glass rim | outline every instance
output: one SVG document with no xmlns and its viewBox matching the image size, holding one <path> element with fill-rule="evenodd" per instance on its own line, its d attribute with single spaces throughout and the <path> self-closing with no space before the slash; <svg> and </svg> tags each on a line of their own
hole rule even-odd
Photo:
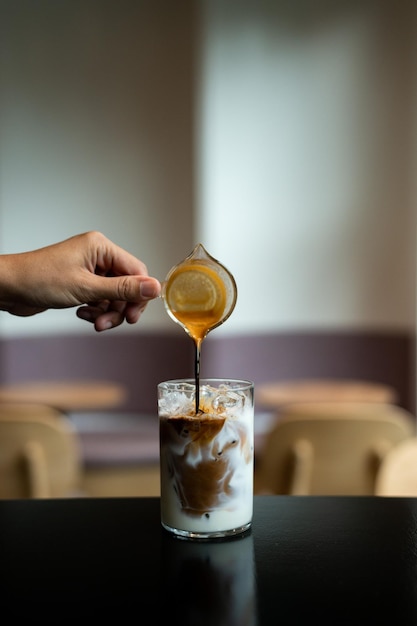
<svg viewBox="0 0 417 626">
<path fill-rule="evenodd" d="M 200 387 L 206 384 L 211 384 L 214 386 L 222 384 L 233 385 L 233 389 L 248 389 L 254 387 L 254 382 L 246 379 L 219 377 L 202 377 L 199 381 L 199 385 Z M 158 383 L 158 388 L 164 386 L 170 386 L 174 387 L 178 385 L 188 384 L 195 387 L 195 378 L 189 377 L 185 378 L 181 378 L 165 380 Z"/>
</svg>

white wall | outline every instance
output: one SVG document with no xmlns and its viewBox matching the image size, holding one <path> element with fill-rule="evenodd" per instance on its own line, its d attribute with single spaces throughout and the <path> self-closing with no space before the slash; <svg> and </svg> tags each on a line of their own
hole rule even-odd
<svg viewBox="0 0 417 626">
<path fill-rule="evenodd" d="M 238 307 L 222 331 L 333 328 L 413 329 L 415 325 L 415 208 L 412 142 L 416 104 L 412 99 L 416 75 L 410 40 L 415 36 L 413 15 L 406 2 L 393 3 L 353 2 L 317 3 L 289 3 L 248 0 L 229 4 L 218 0 L 205 0 L 204 37 L 201 50 L 200 149 L 199 154 L 200 238 L 204 238 L 208 249 L 234 271 L 240 290 Z"/>
<path fill-rule="evenodd" d="M 162 280 L 171 266 L 187 255 L 198 240 L 234 273 L 240 290 L 236 311 L 217 333 L 314 328 L 415 329 L 415 200 L 412 180 L 413 94 L 415 80 L 409 28 L 414 25 L 406 2 L 356 3 L 341 0 L 324 9 L 317 3 L 287 3 L 265 0 L 152 2 L 63 0 L 18 1 L 0 4 L 1 65 L 0 152 L 0 252 L 13 252 L 44 245 L 88 229 L 99 229 L 143 259 L 152 273 Z M 69 312 L 52 312 L 27 320 L 0 315 L 0 334 L 91 332 L 91 328 Z M 172 326 L 160 301 L 151 303 L 139 327 L 123 329 L 130 332 Z M 202 8 L 201 21 L 194 21 L 198 7 Z M 199 45 L 193 55 L 193 37 Z"/>
</svg>

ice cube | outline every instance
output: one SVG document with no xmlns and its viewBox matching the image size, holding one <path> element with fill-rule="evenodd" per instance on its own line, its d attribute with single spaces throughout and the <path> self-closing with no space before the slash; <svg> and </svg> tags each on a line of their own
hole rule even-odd
<svg viewBox="0 0 417 626">
<path fill-rule="evenodd" d="M 243 404 L 244 398 L 240 394 L 236 392 L 223 390 L 217 395 L 213 401 L 213 408 L 216 412 L 221 413 L 227 414 L 231 412 L 241 408 Z"/>
<path fill-rule="evenodd" d="M 193 399 L 190 395 L 183 392 L 175 391 L 164 397 L 159 399 L 158 403 L 159 409 L 159 413 L 171 416 L 178 415 L 186 415 L 193 411 L 194 407 Z"/>
</svg>

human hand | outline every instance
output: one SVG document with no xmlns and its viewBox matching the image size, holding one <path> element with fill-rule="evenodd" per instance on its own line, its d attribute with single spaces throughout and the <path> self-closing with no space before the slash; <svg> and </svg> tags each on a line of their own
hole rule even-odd
<svg viewBox="0 0 417 626">
<path fill-rule="evenodd" d="M 0 308 L 16 316 L 30 316 L 49 309 L 58 309 L 79 306 L 76 316 L 94 324 L 95 330 L 99 332 L 111 328 L 117 327 L 125 321 L 129 324 L 136 324 L 149 301 L 160 296 L 161 286 L 157 278 L 149 277 L 146 265 L 141 261 L 115 244 L 98 231 L 92 231 L 74 236 L 66 240 L 37 250 L 15 254 L 0 255 Z"/>
</svg>

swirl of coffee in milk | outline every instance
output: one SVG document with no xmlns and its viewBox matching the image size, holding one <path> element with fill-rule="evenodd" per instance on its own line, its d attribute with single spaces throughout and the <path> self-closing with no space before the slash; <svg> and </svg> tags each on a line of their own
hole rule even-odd
<svg viewBox="0 0 417 626">
<path fill-rule="evenodd" d="M 233 508 L 246 481 L 245 474 L 240 471 L 243 462 L 247 465 L 251 464 L 253 444 L 248 435 L 247 429 L 240 416 L 239 420 L 223 416 L 207 414 L 200 414 L 196 416 L 190 415 L 161 418 L 160 425 L 161 449 L 163 449 L 171 481 L 179 499 L 183 512 L 195 516 L 209 515 L 211 511 L 219 507 L 228 507 Z"/>
</svg>

